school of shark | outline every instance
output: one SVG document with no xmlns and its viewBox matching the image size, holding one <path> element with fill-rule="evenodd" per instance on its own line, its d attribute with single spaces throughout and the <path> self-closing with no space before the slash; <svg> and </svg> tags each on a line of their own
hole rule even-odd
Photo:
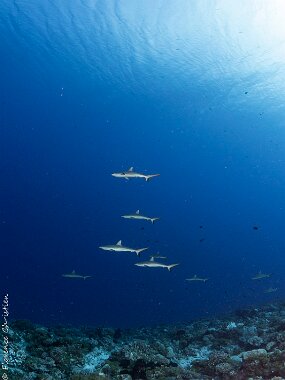
<svg viewBox="0 0 285 380">
<path fill-rule="evenodd" d="M 174 268 L 180 265 L 180 263 L 175 263 L 167 264 L 157 260 L 162 259 L 167 259 L 167 257 L 159 254 L 154 255 L 150 255 L 148 260 L 138 262 L 134 264 L 136 267 L 147 268 L 162 268 L 166 269 L 170 272 Z M 135 253 L 139 257 L 145 251 L 149 249 L 149 247 L 138 248 L 130 247 L 123 245 L 122 240 L 120 240 L 115 244 L 110 244 L 99 246 L 100 250 L 118 253 Z M 151 179 L 161 176 L 158 174 L 145 174 L 134 171 L 134 167 L 130 167 L 127 171 L 121 172 L 117 172 L 110 174 L 114 177 L 124 179 L 128 181 L 131 179 L 143 179 L 147 182 Z M 152 225 L 161 218 L 158 217 L 142 215 L 139 209 L 136 212 L 120 216 L 124 219 L 135 220 L 141 220 L 151 222 Z M 62 277 L 70 279 L 81 279 L 85 280 L 91 278 L 91 275 L 78 274 L 74 269 L 71 273 L 62 274 Z M 184 279 L 189 283 L 199 282 L 200 283 L 204 283 L 208 282 L 209 278 L 200 277 L 196 274 L 189 278 Z M 251 277 L 252 280 L 262 280 L 271 277 L 271 274 L 263 273 L 260 270 L 257 274 Z M 272 293 L 277 291 L 277 288 L 270 287 L 263 292 L 266 293 Z"/>
</svg>

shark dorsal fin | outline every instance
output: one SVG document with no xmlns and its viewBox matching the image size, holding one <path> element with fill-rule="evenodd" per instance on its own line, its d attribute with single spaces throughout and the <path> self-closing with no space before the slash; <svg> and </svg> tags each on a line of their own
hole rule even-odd
<svg viewBox="0 0 285 380">
<path fill-rule="evenodd" d="M 132 167 L 130 167 L 128 171 L 131 172 L 133 172 L 134 168 Z"/>
<path fill-rule="evenodd" d="M 193 277 L 193 278 L 197 278 L 197 277 L 196 273 Z"/>
<path fill-rule="evenodd" d="M 71 270 L 73 271 L 70 273 L 75 274 L 76 273 L 75 270 Z"/>
<path fill-rule="evenodd" d="M 121 246 L 122 245 L 122 241 L 120 240 L 115 244 Z"/>
<path fill-rule="evenodd" d="M 154 262 L 154 256 L 151 256 L 150 259 L 151 262 Z"/>
<path fill-rule="evenodd" d="M 139 215 L 140 213 L 140 211 L 138 209 L 136 212 L 136 215 Z"/>
</svg>

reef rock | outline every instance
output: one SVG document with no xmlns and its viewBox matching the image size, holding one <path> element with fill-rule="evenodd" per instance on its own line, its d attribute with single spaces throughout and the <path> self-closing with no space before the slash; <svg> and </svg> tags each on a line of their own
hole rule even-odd
<svg viewBox="0 0 285 380">
<path fill-rule="evenodd" d="M 31 380 L 35 379 L 56 380 L 161 380 L 211 380 L 232 380 L 264 379 L 285 380 L 285 331 L 284 326 L 285 304 L 271 304 L 258 309 L 247 309 L 225 317 L 176 325 L 139 328 L 125 331 L 120 329 L 89 327 L 75 328 L 38 326 L 26 321 L 17 321 L 10 324 L 10 357 L 9 380 Z M 0 377 L 4 373 L 0 371 Z"/>
</svg>

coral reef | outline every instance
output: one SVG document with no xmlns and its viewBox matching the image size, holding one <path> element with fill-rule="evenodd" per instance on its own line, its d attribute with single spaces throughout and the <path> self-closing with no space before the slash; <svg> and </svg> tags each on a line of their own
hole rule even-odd
<svg viewBox="0 0 285 380">
<path fill-rule="evenodd" d="M 92 380 L 101 379 L 128 380 L 221 379 L 257 380 L 262 379 L 285 379 L 285 304 L 269 304 L 260 308 L 240 310 L 231 315 L 216 319 L 203 320 L 177 325 L 125 330 L 106 328 L 94 328 L 88 327 L 76 328 L 61 326 L 45 328 L 26 321 L 14 321 L 10 327 L 10 357 L 9 380 L 65 380 Z"/>
</svg>

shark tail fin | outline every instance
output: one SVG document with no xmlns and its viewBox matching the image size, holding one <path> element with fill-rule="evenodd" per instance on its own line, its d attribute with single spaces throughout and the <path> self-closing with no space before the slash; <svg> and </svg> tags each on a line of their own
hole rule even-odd
<svg viewBox="0 0 285 380">
<path fill-rule="evenodd" d="M 160 219 L 161 218 L 155 217 L 157 218 L 151 218 L 151 223 L 154 224 L 154 222 Z"/>
<path fill-rule="evenodd" d="M 148 181 L 152 178 L 159 176 L 161 175 L 159 174 L 154 174 L 152 175 L 147 175 L 145 176 L 145 180 Z"/>
<path fill-rule="evenodd" d="M 142 248 L 140 249 L 139 249 L 135 251 L 138 257 L 139 255 L 140 257 L 140 253 L 148 249 L 149 248 Z"/>
<path fill-rule="evenodd" d="M 177 264 L 172 264 L 167 266 L 168 271 L 170 271 L 175 267 L 179 265 L 179 263 L 175 263 Z"/>
</svg>

